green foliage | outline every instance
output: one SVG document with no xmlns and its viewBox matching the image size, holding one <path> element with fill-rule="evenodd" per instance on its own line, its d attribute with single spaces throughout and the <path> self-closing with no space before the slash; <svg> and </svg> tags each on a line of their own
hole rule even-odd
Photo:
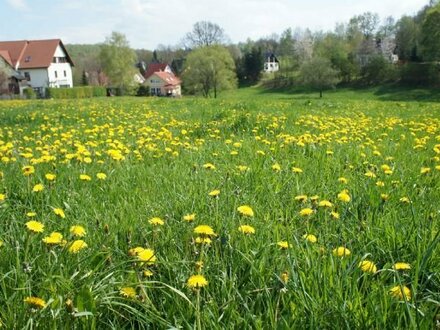
<svg viewBox="0 0 440 330">
<path fill-rule="evenodd" d="M 427 13 L 422 25 L 421 32 L 422 37 L 421 42 L 422 50 L 424 59 L 432 61 L 440 61 L 440 3 L 434 7 L 430 9 Z"/>
<path fill-rule="evenodd" d="M 239 61 L 237 67 L 237 75 L 240 83 L 245 84 L 253 84 L 257 83 L 260 79 L 264 62 L 264 57 L 260 48 L 256 47 L 252 47 L 250 51 L 245 53 L 243 57 Z"/>
<path fill-rule="evenodd" d="M 26 99 L 36 99 L 36 95 L 35 91 L 31 88 L 25 88 L 23 91 L 23 93 Z"/>
<path fill-rule="evenodd" d="M 112 87 L 123 88 L 129 90 L 133 89 L 135 84 L 134 79 L 134 75 L 138 72 L 135 67 L 136 61 L 136 54 L 130 47 L 125 35 L 117 32 L 112 32 L 111 36 L 107 38 L 105 43 L 101 46 L 100 58 L 104 71 L 109 78 Z"/>
<path fill-rule="evenodd" d="M 305 63 L 301 66 L 300 73 L 301 80 L 303 84 L 319 91 L 320 93 L 320 97 L 322 97 L 322 92 L 324 89 L 333 88 L 339 80 L 338 76 L 339 72 L 337 70 L 333 69 L 331 63 L 328 59 L 319 57 L 314 57 L 309 61 Z"/>
<path fill-rule="evenodd" d="M 388 81 L 394 81 L 397 76 L 397 72 L 396 67 L 385 58 L 381 55 L 375 55 L 370 58 L 368 62 L 361 70 L 362 83 L 369 85 L 375 85 L 384 83 Z"/>
<path fill-rule="evenodd" d="M 216 98 L 218 93 L 224 90 L 236 88 L 237 82 L 235 71 L 235 65 L 229 51 L 223 46 L 216 45 L 197 48 L 188 55 L 183 76 L 184 87 L 192 93 L 202 93 L 203 96 L 208 97 L 212 95 Z"/>
<path fill-rule="evenodd" d="M 421 86 L 425 87 L 434 86 L 440 86 L 440 65 L 433 63 L 407 63 L 400 68 L 400 79 L 402 84 L 410 86 Z"/>
<path fill-rule="evenodd" d="M 48 88 L 48 97 L 55 99 L 77 99 L 86 98 L 99 97 L 106 96 L 106 88 L 98 86 L 80 86 L 82 87 L 64 88 Z"/>
<path fill-rule="evenodd" d="M 137 96 L 150 96 L 150 90 L 149 86 L 142 85 L 141 84 L 138 88 L 136 95 Z"/>
</svg>

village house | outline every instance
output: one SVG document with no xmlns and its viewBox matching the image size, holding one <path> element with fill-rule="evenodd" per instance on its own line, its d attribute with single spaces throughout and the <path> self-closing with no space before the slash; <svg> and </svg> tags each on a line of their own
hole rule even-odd
<svg viewBox="0 0 440 330">
<path fill-rule="evenodd" d="M 264 68 L 264 72 L 268 73 L 275 72 L 279 71 L 279 62 L 276 56 L 272 53 L 267 53 L 265 57 Z"/>
<path fill-rule="evenodd" d="M 60 39 L 52 39 L 48 40 L 36 40 L 6 41 L 0 42 L 0 52 L 2 56 L 20 76 L 25 78 L 29 87 L 33 88 L 40 97 L 45 97 L 47 87 L 60 88 L 68 88 L 73 87 L 72 71 L 73 63 L 64 46 Z"/>
<path fill-rule="evenodd" d="M 168 64 L 160 63 L 151 63 L 148 67 L 144 75 L 145 79 L 145 85 L 149 87 L 151 95 L 158 96 L 166 96 L 181 97 L 181 80 L 177 77 L 176 77 Z"/>
<path fill-rule="evenodd" d="M 0 51 L 0 97 L 9 97 L 12 95 L 22 95 L 24 87 L 28 87 L 24 76 L 20 75 L 17 71 L 14 70 L 11 60 L 7 51 Z"/>
</svg>

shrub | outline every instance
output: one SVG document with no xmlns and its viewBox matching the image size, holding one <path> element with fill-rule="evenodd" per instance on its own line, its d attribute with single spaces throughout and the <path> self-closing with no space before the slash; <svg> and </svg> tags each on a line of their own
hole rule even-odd
<svg viewBox="0 0 440 330">
<path fill-rule="evenodd" d="M 31 88 L 25 88 L 23 91 L 23 93 L 26 99 L 36 99 L 36 95 L 35 91 Z"/>
<path fill-rule="evenodd" d="M 141 85 L 140 85 L 137 91 L 136 96 L 149 96 L 150 94 L 150 90 L 149 86 Z"/>
<path fill-rule="evenodd" d="M 88 98 L 106 96 L 106 88 L 98 86 L 81 86 L 83 87 L 63 88 L 48 88 L 48 97 L 56 99 L 73 99 Z"/>
</svg>

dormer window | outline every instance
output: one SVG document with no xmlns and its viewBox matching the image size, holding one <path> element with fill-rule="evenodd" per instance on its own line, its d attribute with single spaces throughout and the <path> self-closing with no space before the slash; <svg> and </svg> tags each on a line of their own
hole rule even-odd
<svg viewBox="0 0 440 330">
<path fill-rule="evenodd" d="M 31 60 L 31 56 L 26 56 L 25 58 L 25 62 L 30 62 Z"/>
</svg>

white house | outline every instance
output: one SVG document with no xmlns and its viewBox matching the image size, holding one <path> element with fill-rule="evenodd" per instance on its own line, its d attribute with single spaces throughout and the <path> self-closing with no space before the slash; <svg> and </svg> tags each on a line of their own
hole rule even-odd
<svg viewBox="0 0 440 330">
<path fill-rule="evenodd" d="M 145 76 L 145 85 L 149 87 L 151 95 L 160 96 L 166 96 L 181 97 L 181 80 L 175 76 L 171 69 L 169 65 L 160 63 L 153 63 L 148 66 Z"/>
<path fill-rule="evenodd" d="M 280 67 L 279 66 L 279 62 L 275 55 L 272 53 L 267 53 L 265 57 L 264 68 L 264 72 L 270 73 L 271 72 L 275 72 L 279 71 Z"/>
<path fill-rule="evenodd" d="M 73 63 L 64 46 L 60 39 L 52 39 L 48 40 L 33 40 L 11 41 L 0 42 L 0 51 L 8 54 L 14 69 L 26 78 L 28 85 L 34 89 L 40 96 L 45 96 L 47 87 L 62 88 L 68 88 L 73 87 L 72 71 Z"/>
</svg>

